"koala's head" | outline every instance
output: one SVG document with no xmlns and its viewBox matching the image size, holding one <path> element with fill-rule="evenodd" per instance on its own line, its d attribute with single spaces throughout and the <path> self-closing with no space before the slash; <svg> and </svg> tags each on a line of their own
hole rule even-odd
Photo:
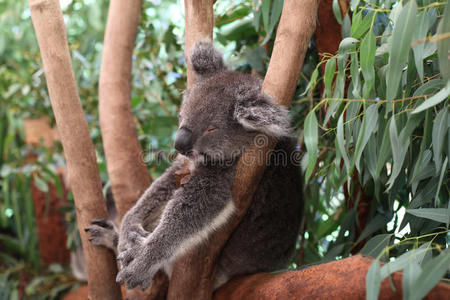
<svg viewBox="0 0 450 300">
<path fill-rule="evenodd" d="M 196 80 L 192 88 L 185 91 L 179 117 L 179 127 L 175 142 L 175 147 L 178 152 L 194 159 L 199 159 L 204 162 L 233 161 L 240 156 L 243 150 L 260 133 L 277 138 L 291 135 L 288 111 L 272 102 L 269 97 L 261 92 L 261 81 L 249 75 L 230 71 L 226 68 L 221 55 L 209 42 L 199 42 L 193 49 L 190 60 L 196 76 Z"/>
</svg>

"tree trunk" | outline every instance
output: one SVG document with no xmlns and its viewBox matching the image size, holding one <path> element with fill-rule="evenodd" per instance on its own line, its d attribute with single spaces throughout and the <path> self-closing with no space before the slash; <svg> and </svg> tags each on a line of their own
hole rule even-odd
<svg viewBox="0 0 450 300">
<path fill-rule="evenodd" d="M 151 180 L 145 165 L 143 154 L 138 138 L 132 114 L 131 103 L 132 55 L 134 47 L 142 4 L 140 0 L 132 0 L 128 1 L 112 0 L 109 7 L 108 18 L 105 34 L 99 84 L 99 115 L 105 154 L 107 161 L 107 167 L 115 203 L 119 216 L 119 222 L 127 211 L 134 205 L 136 201 L 151 184 Z M 150 289 L 143 292 L 138 288 L 131 290 L 127 290 L 127 299 L 164 299 L 167 291 L 168 279 L 164 272 L 159 272 L 155 275 Z"/>
<path fill-rule="evenodd" d="M 358 255 L 324 264 L 317 265 L 301 270 L 274 274 L 266 273 L 261 273 L 235 278 L 215 292 L 214 300 L 243 299 L 249 300 L 274 299 L 295 299 L 299 300 L 306 299 L 333 299 L 362 300 L 366 299 L 366 274 L 374 258 L 370 257 Z M 402 299 L 402 272 L 395 272 L 392 276 L 392 280 L 395 290 L 392 289 L 388 278 L 384 279 L 381 284 L 379 295 L 379 300 Z M 450 291 L 450 285 L 440 282 L 424 299 L 449 299 Z"/>
<path fill-rule="evenodd" d="M 136 201 L 149 186 L 151 182 L 143 159 L 142 150 L 138 138 L 131 109 L 131 82 L 132 54 L 135 42 L 141 8 L 141 0 L 122 1 L 118 0 L 111 0 L 109 10 L 104 42 L 99 83 L 99 114 L 101 130 L 109 177 L 116 206 L 120 220 L 127 211 L 134 205 Z"/>
<path fill-rule="evenodd" d="M 213 5 L 216 0 L 184 0 L 185 8 L 185 55 L 187 66 L 187 88 L 191 87 L 195 80 L 195 75 L 190 62 L 190 53 L 197 41 L 206 40 L 212 40 L 212 36 L 214 23 Z"/>
<path fill-rule="evenodd" d="M 29 0 L 31 15 L 37 38 L 40 47 L 50 98 L 67 163 L 69 183 L 74 195 L 77 217 L 78 227 L 80 231 L 87 266 L 89 282 L 89 294 L 92 299 L 121 299 L 120 287 L 115 281 L 115 276 L 117 269 L 115 261 L 110 251 L 93 246 L 88 242 L 86 234 L 83 229 L 89 225 L 93 218 L 107 218 L 105 201 L 102 194 L 101 185 L 93 144 L 90 138 L 89 131 L 79 98 L 72 68 L 62 12 L 58 0 Z"/>
<path fill-rule="evenodd" d="M 265 164 L 247 164 L 251 161 L 255 162 L 273 148 L 275 142 L 269 141 L 267 147 L 262 148 L 255 145 L 249 147 L 237 165 L 237 171 L 233 186 L 233 199 L 237 209 L 236 216 L 225 226 L 219 230 L 210 238 L 209 243 L 200 246 L 177 261 L 170 281 L 168 299 L 210 299 L 212 294 L 215 272 L 215 262 L 223 246 L 246 212 L 251 203 L 252 198 L 261 178 L 265 168 Z M 314 0 L 285 0 L 279 26 L 277 32 L 273 53 L 263 85 L 263 91 L 271 96 L 276 103 L 288 107 L 295 89 L 309 41 L 315 29 L 316 14 L 318 2 Z M 202 33 L 206 32 L 206 28 L 211 28 L 213 23 L 209 23 L 200 29 L 192 26 L 196 26 L 202 22 L 200 16 L 207 16 L 205 20 L 211 20 L 208 13 L 212 6 L 212 1 L 200 8 L 204 10 L 194 15 L 189 13 L 189 7 L 195 6 L 196 1 L 186 1 L 186 32 L 191 34 L 186 36 L 186 53 L 190 53 L 190 49 L 197 40 L 204 37 Z M 188 75 L 191 67 L 188 63 Z M 196 19 L 195 23 L 191 19 Z"/>
</svg>

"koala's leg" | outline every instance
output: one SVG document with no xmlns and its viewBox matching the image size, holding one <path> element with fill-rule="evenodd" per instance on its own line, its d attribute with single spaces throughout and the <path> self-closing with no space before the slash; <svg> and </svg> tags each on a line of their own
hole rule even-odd
<svg viewBox="0 0 450 300">
<path fill-rule="evenodd" d="M 92 221 L 89 227 L 85 228 L 85 232 L 87 232 L 89 236 L 88 240 L 94 244 L 94 245 L 106 247 L 114 252 L 117 257 L 117 250 L 118 240 L 119 236 L 117 228 L 113 222 L 101 219 L 97 219 Z"/>
<path fill-rule="evenodd" d="M 167 204 L 164 210 L 159 224 L 149 236 L 145 238 L 134 237 L 133 241 L 135 246 L 120 254 L 118 258 L 122 265 L 122 270 L 117 277 L 118 283 L 128 281 L 127 288 L 133 288 L 139 285 L 146 288 L 157 270 L 193 248 L 208 238 L 214 230 L 225 224 L 234 213 L 235 209 L 231 196 L 231 188 L 232 176 L 224 176 L 223 171 L 216 174 L 202 174 L 198 176 L 191 175 L 190 181 L 174 193 L 173 197 Z"/>
<path fill-rule="evenodd" d="M 120 227 L 119 242 L 118 248 L 119 252 L 125 251 L 129 247 L 130 241 L 129 233 L 133 232 L 145 237 L 155 227 L 163 208 L 171 197 L 178 186 L 176 179 L 175 172 L 183 167 L 185 158 L 179 157 L 167 171 L 152 183 L 149 189 L 147 189 L 137 202 L 124 216 Z"/>
</svg>

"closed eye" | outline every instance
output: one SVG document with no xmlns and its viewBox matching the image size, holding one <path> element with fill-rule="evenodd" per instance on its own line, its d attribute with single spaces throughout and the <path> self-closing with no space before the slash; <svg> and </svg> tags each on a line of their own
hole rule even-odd
<svg viewBox="0 0 450 300">
<path fill-rule="evenodd" d="M 214 127 L 209 127 L 208 129 L 204 131 L 203 135 L 209 134 L 214 132 L 218 129 Z"/>
</svg>

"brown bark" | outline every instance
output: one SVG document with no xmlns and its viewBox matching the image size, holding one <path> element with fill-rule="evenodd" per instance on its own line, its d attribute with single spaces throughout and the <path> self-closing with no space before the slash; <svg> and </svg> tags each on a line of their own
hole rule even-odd
<svg viewBox="0 0 450 300">
<path fill-rule="evenodd" d="M 215 292 L 214 297 L 215 300 L 241 299 L 251 300 L 270 299 L 334 299 L 361 300 L 366 299 L 366 274 L 374 258 L 359 255 L 353 257 L 314 266 L 302 270 L 275 274 L 266 273 L 262 273 L 236 278 L 232 280 Z M 379 299 L 402 299 L 402 272 L 395 272 L 392 276 L 392 281 L 396 289 L 394 292 L 391 287 L 387 277 L 382 282 L 379 294 Z M 432 289 L 425 299 L 450 299 L 450 285 L 444 283 L 440 283 Z"/>
<path fill-rule="evenodd" d="M 320 59 L 324 59 L 324 54 L 329 54 L 333 55 L 338 52 L 339 45 L 342 39 L 341 34 L 341 26 L 337 21 L 334 15 L 332 7 L 333 0 L 321 0 L 319 4 L 318 16 L 318 20 L 316 29 L 315 34 L 315 40 Z M 348 0 L 338 0 L 341 10 L 341 14 L 343 18 L 349 11 L 349 7 Z M 325 64 L 321 64 L 322 75 L 325 69 Z"/>
<path fill-rule="evenodd" d="M 94 149 L 80 101 L 74 77 L 62 13 L 58 0 L 29 0 L 31 15 L 37 38 L 40 47 L 50 98 L 67 163 L 69 183 L 74 195 L 78 223 L 87 266 L 89 282 L 89 294 L 92 299 L 121 299 L 120 286 L 114 281 L 117 270 L 116 264 L 110 251 L 96 247 L 90 244 L 83 229 L 88 226 L 91 220 L 97 218 L 107 218 L 105 202 L 102 193 L 100 179 Z"/>
<path fill-rule="evenodd" d="M 99 115 L 105 154 L 107 161 L 107 167 L 115 203 L 119 216 L 119 222 L 126 212 L 134 205 L 136 201 L 151 184 L 151 180 L 145 165 L 133 118 L 131 102 L 132 54 L 134 47 L 142 4 L 140 0 L 132 0 L 128 1 L 112 0 L 109 7 L 108 18 L 105 35 L 99 85 Z M 162 272 L 158 272 L 155 276 L 150 289 L 143 292 L 138 288 L 133 290 L 127 290 L 127 299 L 164 299 L 168 284 L 168 277 Z"/>
<path fill-rule="evenodd" d="M 120 220 L 123 216 L 135 203 L 140 196 L 149 186 L 151 181 L 142 157 L 142 150 L 138 138 L 131 109 L 131 82 L 132 54 L 136 37 L 141 7 L 141 0 L 122 1 L 118 0 L 111 0 L 109 10 L 105 35 L 99 83 L 99 114 L 102 136 L 107 163 L 107 167 L 116 206 Z"/>
<path fill-rule="evenodd" d="M 251 202 L 254 193 L 265 168 L 265 164 L 248 164 L 252 161 L 256 163 L 261 154 L 267 153 L 274 145 L 273 141 L 265 148 L 261 149 L 253 145 L 244 153 L 237 166 L 237 174 L 234 180 L 233 189 L 233 199 L 237 209 L 236 216 L 210 239 L 209 243 L 201 246 L 177 261 L 170 283 L 168 299 L 211 299 L 215 270 L 215 262 L 223 246 L 246 212 Z M 294 92 L 308 44 L 315 27 L 315 21 L 318 4 L 316 0 L 305 0 L 300 2 L 296 0 L 285 0 L 280 22 L 277 32 L 274 48 L 266 77 L 263 84 L 263 91 L 272 96 L 274 101 L 279 104 L 288 107 Z M 191 22 L 187 20 L 186 32 L 195 32 L 195 28 L 188 27 Z M 191 40 L 185 45 L 193 45 L 196 40 Z M 209 11 L 210 7 L 204 7 L 203 13 Z M 186 12 L 186 18 L 193 17 Z M 186 47 L 186 54 L 191 50 Z M 199 19 L 195 25 L 203 20 Z"/>
<path fill-rule="evenodd" d="M 213 5 L 215 1 L 213 0 L 185 0 L 185 54 L 187 66 L 187 88 L 191 87 L 195 80 L 195 76 L 190 61 L 190 53 L 196 41 L 205 40 L 212 40 L 212 33 L 214 22 Z"/>
</svg>

